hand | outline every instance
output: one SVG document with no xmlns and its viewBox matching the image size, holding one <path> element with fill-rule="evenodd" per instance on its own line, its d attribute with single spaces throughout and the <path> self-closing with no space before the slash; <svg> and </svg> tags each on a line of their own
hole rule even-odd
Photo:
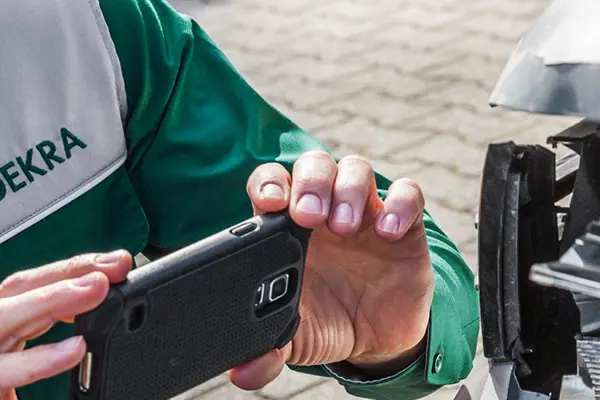
<svg viewBox="0 0 600 400">
<path fill-rule="evenodd" d="M 43 345 L 24 350 L 26 342 L 44 334 L 58 321 L 73 322 L 74 316 L 93 309 L 103 301 L 108 291 L 109 282 L 116 283 L 124 280 L 132 265 L 132 258 L 127 252 L 121 251 L 109 254 L 80 256 L 34 269 L 22 271 L 8 277 L 0 285 L 0 400 L 17 400 L 16 394 L 14 389 L 62 373 L 76 366 L 82 359 L 87 349 L 82 337 L 74 337 L 55 344 Z"/>
<path fill-rule="evenodd" d="M 346 157 L 337 164 L 326 152 L 310 152 L 301 156 L 294 166 L 292 177 L 280 164 L 265 164 L 256 169 L 249 179 L 247 189 L 256 214 L 289 208 L 291 216 L 299 225 L 314 229 L 309 246 L 300 308 L 301 324 L 293 340 L 281 350 L 276 350 L 231 371 L 230 376 L 234 384 L 244 389 L 258 389 L 277 377 L 286 363 L 294 365 L 321 365 L 345 360 L 367 370 L 393 374 L 410 364 L 422 353 L 434 288 L 434 278 L 423 220 L 424 200 L 419 186 L 411 180 L 403 179 L 392 183 L 384 203 L 377 195 L 374 171 L 370 163 L 359 156 Z"/>
</svg>

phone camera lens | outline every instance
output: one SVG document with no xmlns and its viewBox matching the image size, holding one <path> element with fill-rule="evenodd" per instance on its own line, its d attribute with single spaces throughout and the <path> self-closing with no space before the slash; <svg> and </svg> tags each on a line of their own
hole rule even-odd
<svg viewBox="0 0 600 400">
<path fill-rule="evenodd" d="M 269 301 L 274 302 L 285 296 L 288 290 L 289 278 L 289 274 L 284 275 L 280 276 L 273 280 L 270 285 L 269 296 Z"/>
</svg>

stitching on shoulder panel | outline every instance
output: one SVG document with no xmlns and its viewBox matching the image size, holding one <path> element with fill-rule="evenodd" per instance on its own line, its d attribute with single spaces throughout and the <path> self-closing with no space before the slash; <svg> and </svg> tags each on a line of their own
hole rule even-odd
<svg viewBox="0 0 600 400">
<path fill-rule="evenodd" d="M 125 124 L 128 116 L 127 97 L 124 80 L 120 60 L 119 58 L 107 24 L 99 4 L 98 0 L 88 0 L 88 3 L 96 20 L 97 26 L 101 35 L 106 48 L 113 67 L 117 92 L 122 123 Z"/>
<path fill-rule="evenodd" d="M 29 220 L 44 212 L 48 209 L 67 198 L 73 193 L 77 191 L 84 186 L 88 184 L 116 165 L 124 161 L 126 157 L 126 154 L 121 154 L 117 159 L 111 162 L 105 167 L 100 170 L 90 177 L 74 187 L 60 195 L 60 196 L 50 203 L 39 209 L 29 214 L 24 217 L 18 222 L 6 228 L 0 232 L 0 237 L 9 232 L 15 228 L 25 223 Z"/>
</svg>

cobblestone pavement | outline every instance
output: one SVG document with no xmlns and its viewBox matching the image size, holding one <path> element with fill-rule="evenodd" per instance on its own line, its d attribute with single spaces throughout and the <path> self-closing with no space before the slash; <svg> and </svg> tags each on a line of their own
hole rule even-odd
<svg viewBox="0 0 600 400">
<path fill-rule="evenodd" d="M 363 154 L 373 161 L 377 170 L 391 178 L 407 176 L 417 180 L 424 190 L 428 210 L 458 244 L 472 267 L 476 269 L 476 233 L 473 222 L 479 199 L 480 175 L 487 143 L 499 140 L 514 140 L 520 143 L 543 143 L 547 136 L 573 123 L 573 118 L 535 116 L 489 108 L 487 100 L 493 86 L 518 39 L 547 4 L 549 0 L 380 0 L 374 1 L 342 0 L 172 0 L 176 7 L 192 16 L 205 28 L 234 64 L 260 93 L 301 126 L 311 131 L 339 156 L 355 153 Z M 334 399 L 351 398 L 337 383 L 288 371 L 264 390 L 252 394 L 234 389 L 223 376 L 185 395 L 179 399 Z M 432 399 L 451 399 L 456 388 L 445 388 L 432 395 Z M 483 366 L 484 360 L 479 356 L 476 366 Z"/>
</svg>

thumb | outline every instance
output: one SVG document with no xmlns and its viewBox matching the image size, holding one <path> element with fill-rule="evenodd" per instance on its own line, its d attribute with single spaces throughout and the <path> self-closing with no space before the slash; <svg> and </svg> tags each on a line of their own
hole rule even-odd
<svg viewBox="0 0 600 400">
<path fill-rule="evenodd" d="M 269 163 L 260 166 L 252 173 L 248 180 L 246 189 L 253 206 L 254 214 L 257 215 L 269 212 L 281 211 L 287 207 L 290 200 L 291 180 L 290 175 L 286 169 L 280 164 L 274 163 Z"/>
<path fill-rule="evenodd" d="M 277 378 L 281 373 L 285 365 L 285 361 L 291 352 L 291 343 L 289 343 L 281 349 L 272 350 L 261 356 L 231 370 L 229 374 L 231 382 L 236 386 L 244 390 L 259 390 Z"/>
</svg>

